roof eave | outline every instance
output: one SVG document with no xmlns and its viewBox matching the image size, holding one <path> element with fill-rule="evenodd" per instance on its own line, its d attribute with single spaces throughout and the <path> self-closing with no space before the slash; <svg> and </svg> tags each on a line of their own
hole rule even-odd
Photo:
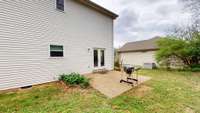
<svg viewBox="0 0 200 113">
<path fill-rule="evenodd" d="M 81 4 L 82 2 L 82 4 L 94 9 L 95 10 L 99 12 L 112 18 L 112 19 L 116 19 L 118 16 L 118 15 L 112 12 L 97 4 L 89 0 L 74 0 L 80 2 Z"/>
<path fill-rule="evenodd" d="M 133 50 L 119 50 L 118 53 L 122 53 L 135 52 L 143 52 L 152 51 L 156 51 L 160 49 L 158 48 L 154 48 L 156 49 L 147 49 Z"/>
</svg>

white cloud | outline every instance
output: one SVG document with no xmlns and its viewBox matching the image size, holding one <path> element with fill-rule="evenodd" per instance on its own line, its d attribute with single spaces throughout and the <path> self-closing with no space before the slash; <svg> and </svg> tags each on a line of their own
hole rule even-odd
<svg viewBox="0 0 200 113">
<path fill-rule="evenodd" d="M 124 43 L 132 41 L 141 40 L 147 39 L 156 36 L 162 36 L 167 35 L 172 27 L 178 24 L 187 23 L 189 19 L 190 15 L 188 12 L 184 12 L 183 9 L 182 4 L 179 3 L 179 0 L 92 0 L 95 2 L 110 10 L 115 12 L 119 14 L 119 18 L 116 20 L 115 25 L 115 40 L 114 42 L 116 47 L 122 46 Z"/>
</svg>

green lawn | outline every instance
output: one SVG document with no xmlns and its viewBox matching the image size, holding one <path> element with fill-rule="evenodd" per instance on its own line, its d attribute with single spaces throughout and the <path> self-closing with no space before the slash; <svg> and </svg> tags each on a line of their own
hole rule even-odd
<svg viewBox="0 0 200 113">
<path fill-rule="evenodd" d="M 112 99 L 108 99 L 97 91 L 91 88 L 83 90 L 76 88 L 72 88 L 68 89 L 64 88 L 59 84 L 51 84 L 35 87 L 31 89 L 18 91 L 19 92 L 0 93 L 0 113 L 33 113 L 72 113 L 154 113 L 200 113 L 200 73 L 182 72 L 173 72 L 157 70 L 145 70 L 140 72 L 140 74 L 145 75 L 151 76 L 152 80 L 149 81 L 138 87 L 133 89 L 118 97 Z"/>
</svg>

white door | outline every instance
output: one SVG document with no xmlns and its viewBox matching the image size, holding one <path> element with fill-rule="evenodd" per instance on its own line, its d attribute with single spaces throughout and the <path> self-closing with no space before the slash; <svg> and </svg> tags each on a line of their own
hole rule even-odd
<svg viewBox="0 0 200 113">
<path fill-rule="evenodd" d="M 96 69 L 100 69 L 105 67 L 105 49 L 94 49 L 93 54 L 94 59 L 93 57 L 94 63 L 94 68 Z"/>
</svg>

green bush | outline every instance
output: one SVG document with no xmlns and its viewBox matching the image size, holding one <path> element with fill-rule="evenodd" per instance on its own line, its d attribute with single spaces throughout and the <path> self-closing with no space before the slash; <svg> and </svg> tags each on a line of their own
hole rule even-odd
<svg viewBox="0 0 200 113">
<path fill-rule="evenodd" d="M 164 38 L 160 38 L 157 42 L 159 49 L 156 53 L 156 59 L 159 64 L 164 64 L 165 67 L 171 67 L 171 64 L 175 64 L 175 66 L 176 68 L 183 67 L 183 68 L 188 67 L 195 70 L 198 68 L 195 66 L 193 69 L 193 65 L 199 65 L 200 65 L 200 34 L 198 31 L 197 35 L 195 31 L 193 35 L 193 33 L 191 34 L 192 36 L 190 40 L 188 39 L 181 38 L 170 36 L 168 36 Z M 174 67 L 173 65 L 172 67 Z M 178 66 L 179 65 L 181 66 Z"/>
<path fill-rule="evenodd" d="M 86 78 L 82 80 L 84 81 L 81 83 L 80 84 L 81 87 L 84 88 L 88 88 L 86 87 L 90 86 L 89 81 L 90 80 Z"/>
<path fill-rule="evenodd" d="M 200 72 L 200 67 L 195 67 L 197 68 L 192 68 L 191 71 L 194 72 Z"/>
<path fill-rule="evenodd" d="M 114 64 L 114 66 L 119 68 L 120 66 L 120 65 L 119 61 L 115 61 Z"/>
<path fill-rule="evenodd" d="M 191 71 L 194 72 L 200 72 L 200 64 L 196 64 L 191 66 Z"/>
<path fill-rule="evenodd" d="M 187 71 L 196 72 L 200 72 L 200 64 L 194 64 L 196 65 L 192 65 L 191 67 L 186 67 L 182 69 L 178 69 L 178 71 Z"/>
<path fill-rule="evenodd" d="M 65 74 L 61 75 L 60 76 L 59 80 L 63 81 L 65 84 L 70 85 L 78 85 L 82 87 L 83 88 L 87 88 L 90 84 L 89 83 L 89 79 L 88 79 L 85 77 L 77 73 L 73 73 L 69 74 Z"/>
</svg>

